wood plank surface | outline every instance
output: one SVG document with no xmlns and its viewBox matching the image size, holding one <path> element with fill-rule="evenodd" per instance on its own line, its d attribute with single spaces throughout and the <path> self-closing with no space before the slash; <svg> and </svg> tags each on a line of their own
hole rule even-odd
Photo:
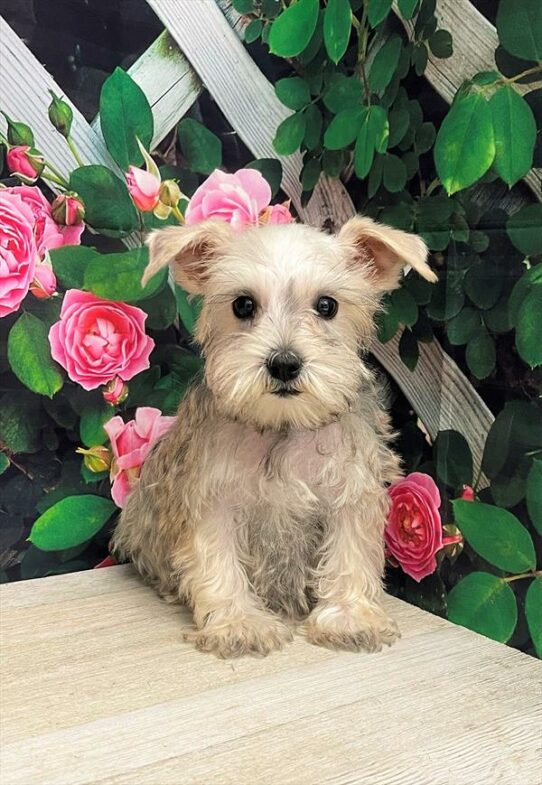
<svg viewBox="0 0 542 785">
<path fill-rule="evenodd" d="M 126 566 L 5 585 L 0 588 L 1 632 L 1 724 L 0 780 L 3 785 L 280 785 L 452 785 L 541 785 L 540 755 L 542 734 L 541 663 L 390 597 L 386 605 L 401 625 L 403 637 L 394 647 L 376 655 L 337 653 L 309 645 L 300 634 L 289 647 L 264 659 L 221 660 L 198 652 L 181 640 L 182 627 L 191 621 L 186 609 L 163 602 Z"/>
</svg>

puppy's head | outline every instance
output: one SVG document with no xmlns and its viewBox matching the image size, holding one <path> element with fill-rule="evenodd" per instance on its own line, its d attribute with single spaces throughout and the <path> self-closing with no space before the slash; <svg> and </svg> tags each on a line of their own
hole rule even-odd
<svg viewBox="0 0 542 785">
<path fill-rule="evenodd" d="M 358 351 L 369 348 L 374 337 L 373 318 L 382 294 L 398 286 L 403 265 L 408 263 L 429 280 L 436 280 L 426 262 L 427 249 L 420 238 L 377 224 L 368 218 L 356 217 L 347 222 L 337 236 L 330 236 L 307 226 L 297 224 L 260 226 L 236 232 L 225 222 L 209 221 L 186 227 L 168 227 L 149 236 L 150 260 L 144 281 L 170 263 L 176 280 L 187 292 L 203 295 L 203 305 L 196 336 L 206 357 L 206 380 L 220 410 L 228 416 L 262 428 L 319 428 L 350 408 L 367 373 Z"/>
</svg>

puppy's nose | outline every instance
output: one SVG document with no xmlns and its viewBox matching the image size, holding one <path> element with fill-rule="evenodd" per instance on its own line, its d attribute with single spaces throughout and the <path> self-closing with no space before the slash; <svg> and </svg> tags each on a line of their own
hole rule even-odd
<svg viewBox="0 0 542 785">
<path fill-rule="evenodd" d="M 282 351 L 274 354 L 267 360 L 267 367 L 270 374 L 273 378 L 283 382 L 288 382 L 293 380 L 299 375 L 302 365 L 302 359 L 292 351 Z"/>
</svg>

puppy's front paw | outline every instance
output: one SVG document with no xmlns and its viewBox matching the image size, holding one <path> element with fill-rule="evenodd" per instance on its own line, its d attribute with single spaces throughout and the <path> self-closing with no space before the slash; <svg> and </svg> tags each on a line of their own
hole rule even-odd
<svg viewBox="0 0 542 785">
<path fill-rule="evenodd" d="M 225 621 L 220 624 L 208 624 L 201 629 L 185 633 L 183 639 L 193 642 L 200 651 L 209 652 L 221 658 L 234 658 L 246 655 L 259 656 L 265 656 L 274 650 L 280 649 L 293 638 L 291 630 L 278 619 L 268 616 L 253 615 L 230 621 Z"/>
<path fill-rule="evenodd" d="M 369 652 L 381 651 L 383 644 L 390 646 L 400 635 L 397 625 L 378 605 L 364 604 L 352 607 L 336 605 L 317 605 L 307 620 L 305 627 L 306 636 L 311 643 L 333 649 L 341 649 L 353 651 L 365 650 Z"/>
</svg>

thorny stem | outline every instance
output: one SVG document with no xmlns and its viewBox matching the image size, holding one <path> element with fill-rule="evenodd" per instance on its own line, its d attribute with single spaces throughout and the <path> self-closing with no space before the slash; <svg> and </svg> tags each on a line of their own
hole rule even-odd
<svg viewBox="0 0 542 785">
<path fill-rule="evenodd" d="M 66 179 L 56 166 L 55 166 L 50 162 L 46 160 L 45 167 L 47 169 L 49 169 L 60 182 L 59 184 L 63 185 L 63 187 L 68 188 L 68 183 Z M 49 177 L 49 174 L 44 176 Z"/>
<path fill-rule="evenodd" d="M 536 66 L 534 66 L 512 77 L 503 77 L 500 81 L 501 83 L 508 84 L 514 83 L 518 81 L 527 76 L 534 75 L 532 74 L 542 73 L 542 62 Z"/>
<path fill-rule="evenodd" d="M 511 576 L 501 579 L 505 582 L 508 583 L 519 580 L 529 578 L 535 578 L 542 575 L 542 570 L 533 570 L 533 571 L 526 573 Z"/>
<path fill-rule="evenodd" d="M 365 63 L 368 40 L 368 29 L 367 25 L 368 7 L 368 1 L 364 0 L 362 18 L 360 23 L 352 13 L 352 23 L 356 31 L 358 39 L 358 64 L 364 86 L 365 96 L 370 107 L 371 101 L 371 92 L 368 83 L 365 68 Z"/>
<path fill-rule="evenodd" d="M 68 187 L 68 183 L 61 176 L 57 176 L 51 172 L 43 171 L 41 177 L 44 179 L 49 180 L 65 189 Z"/>
<path fill-rule="evenodd" d="M 434 190 L 440 186 L 440 179 L 437 177 L 431 182 L 427 188 L 425 195 L 426 196 L 430 196 L 433 192 Z"/>
<path fill-rule="evenodd" d="M 31 480 L 34 479 L 32 474 L 27 471 L 24 467 L 14 460 L 11 454 L 6 450 L 3 449 L 0 451 L 6 455 L 11 465 L 15 466 L 18 470 Z"/>
<path fill-rule="evenodd" d="M 85 165 L 72 139 L 69 135 L 66 139 L 68 146 L 72 153 L 79 167 L 83 167 Z"/>
</svg>

